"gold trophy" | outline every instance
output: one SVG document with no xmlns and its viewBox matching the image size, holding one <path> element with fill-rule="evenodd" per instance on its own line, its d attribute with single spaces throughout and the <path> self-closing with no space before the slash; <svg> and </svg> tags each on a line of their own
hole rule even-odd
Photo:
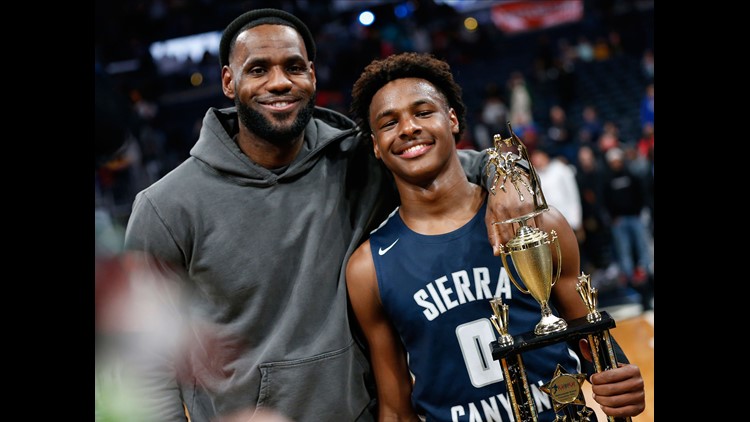
<svg viewBox="0 0 750 422">
<path fill-rule="evenodd" d="M 506 191 L 506 181 L 510 181 L 523 202 L 525 189 L 533 197 L 534 210 L 524 215 L 493 224 L 519 224 L 515 237 L 501 247 L 501 258 L 511 281 L 524 293 L 529 294 L 540 304 L 542 317 L 534 330 L 514 337 L 508 334 L 508 306 L 498 297 L 490 301 L 493 314 L 490 318 L 500 338 L 490 344 L 493 359 L 501 361 L 512 409 L 516 422 L 534 422 L 538 421 L 535 403 L 530 394 L 522 357 L 524 352 L 556 343 L 588 338 L 596 372 L 618 367 L 608 330 L 616 325 L 614 321 L 606 312 L 597 311 L 597 290 L 591 287 L 589 276 L 581 274 L 576 290 L 589 311 L 585 317 L 567 321 L 552 314 L 549 303 L 552 288 L 560 278 L 562 258 L 557 233 L 553 229 L 548 233 L 527 224 L 530 219 L 549 210 L 543 194 L 539 178 L 529 158 L 528 151 L 507 123 L 511 137 L 504 139 L 498 134 L 494 135 L 494 148 L 486 150 L 490 157 L 486 170 L 489 177 L 493 164 L 495 173 L 491 192 L 495 194 L 495 185 L 502 179 L 500 189 Z M 588 422 L 593 411 L 585 405 L 580 385 L 585 378 L 585 374 L 567 374 L 559 365 L 549 382 L 540 388 L 552 398 L 557 422 Z M 517 163 L 524 160 L 528 163 L 528 184 L 524 171 L 520 170 Z M 620 418 L 608 417 L 608 422 L 629 422 L 632 418 Z M 557 270 L 553 276 L 553 244 L 556 252 Z M 519 152 L 514 155 L 513 146 Z"/>
<path fill-rule="evenodd" d="M 518 229 L 514 238 L 505 245 L 501 245 L 501 258 L 511 281 L 525 294 L 530 294 L 541 306 L 541 319 L 533 332 L 538 335 L 544 335 L 567 329 L 567 321 L 552 314 L 549 304 L 550 291 L 560 277 L 562 258 L 556 232 L 552 230 L 547 233 L 535 227 L 528 226 L 527 221 L 549 209 L 543 194 L 538 176 L 531 162 L 526 148 L 508 125 L 511 137 L 504 139 L 498 134 L 494 135 L 494 150 L 489 150 L 490 157 L 487 169 L 489 173 L 491 163 L 495 166 L 495 176 L 491 192 L 495 193 L 494 187 L 502 176 L 503 180 L 500 188 L 506 192 L 505 184 L 509 177 L 521 200 L 525 200 L 519 183 L 526 188 L 533 198 L 535 209 L 527 214 L 492 224 L 519 224 Z M 528 162 L 531 185 L 527 184 L 516 165 L 520 159 Z M 552 258 L 551 251 L 553 243 L 555 247 L 557 259 L 557 271 L 553 278 Z M 510 151 L 500 152 L 503 142 L 506 148 L 514 147 L 519 151 L 517 155 Z M 517 280 L 508 264 L 509 255 L 520 280 Z"/>
</svg>

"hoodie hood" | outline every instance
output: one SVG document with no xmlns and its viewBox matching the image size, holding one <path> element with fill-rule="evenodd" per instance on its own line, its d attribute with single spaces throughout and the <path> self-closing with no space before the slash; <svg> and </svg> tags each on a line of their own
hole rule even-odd
<svg viewBox="0 0 750 422">
<path fill-rule="evenodd" d="M 253 162 L 243 153 L 233 139 L 238 132 L 239 119 L 235 107 L 219 109 L 213 107 L 209 108 L 204 117 L 198 140 L 190 152 L 191 156 L 242 185 L 269 186 L 308 171 L 322 155 L 323 151 L 336 148 L 343 152 L 353 149 L 357 140 L 357 128 L 355 122 L 339 112 L 316 106 L 312 117 L 305 129 L 304 140 L 305 146 L 299 153 L 305 155 L 296 158 L 283 173 L 277 174 Z"/>
</svg>

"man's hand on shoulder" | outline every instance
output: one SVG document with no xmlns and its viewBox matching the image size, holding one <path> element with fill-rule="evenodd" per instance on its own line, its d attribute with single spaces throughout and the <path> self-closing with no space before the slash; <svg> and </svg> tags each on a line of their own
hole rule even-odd
<svg viewBox="0 0 750 422">
<path fill-rule="evenodd" d="M 509 182 L 505 184 L 505 189 L 500 189 L 500 180 L 495 187 L 495 193 L 488 192 L 488 204 L 485 219 L 488 231 L 488 236 L 495 256 L 500 256 L 501 252 L 501 245 L 505 245 L 508 242 L 515 236 L 516 224 L 506 223 L 500 222 L 532 213 L 536 208 L 533 195 L 528 192 L 523 184 L 520 184 L 520 192 L 516 190 L 516 186 Z M 525 179 L 526 183 L 530 185 L 528 175 L 525 171 L 521 171 L 521 177 Z"/>
</svg>

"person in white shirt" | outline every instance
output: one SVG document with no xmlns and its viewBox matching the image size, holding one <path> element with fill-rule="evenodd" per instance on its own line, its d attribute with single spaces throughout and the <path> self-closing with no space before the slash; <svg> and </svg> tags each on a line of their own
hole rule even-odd
<svg viewBox="0 0 750 422">
<path fill-rule="evenodd" d="M 552 157 L 544 148 L 536 148 L 530 153 L 530 158 L 540 179 L 545 198 L 548 204 L 555 207 L 561 212 L 578 236 L 582 228 L 582 207 L 578 188 L 575 176 L 575 169 L 568 163 L 556 157 Z"/>
</svg>

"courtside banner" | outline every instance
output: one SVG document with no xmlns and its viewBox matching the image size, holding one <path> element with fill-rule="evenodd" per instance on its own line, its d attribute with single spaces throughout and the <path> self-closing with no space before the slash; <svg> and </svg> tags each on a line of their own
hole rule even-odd
<svg viewBox="0 0 750 422">
<path fill-rule="evenodd" d="M 579 21 L 583 18 L 583 0 L 534 0 L 530 1 L 508 1 L 493 6 L 491 10 L 491 17 L 494 24 L 502 31 L 509 34 L 529 31 Z"/>
</svg>

